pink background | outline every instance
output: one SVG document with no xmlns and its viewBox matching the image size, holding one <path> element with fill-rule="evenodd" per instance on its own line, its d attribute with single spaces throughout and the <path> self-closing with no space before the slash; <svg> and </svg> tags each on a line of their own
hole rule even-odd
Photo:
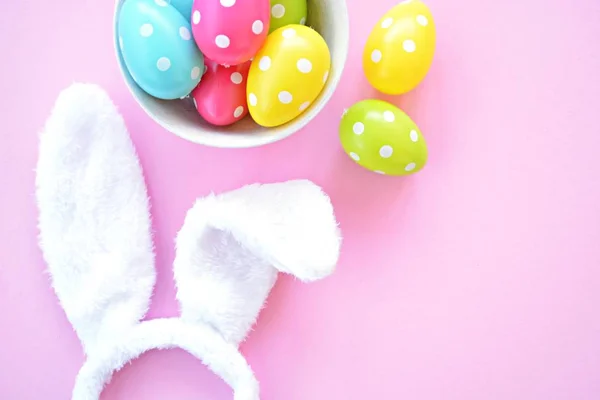
<svg viewBox="0 0 600 400">
<path fill-rule="evenodd" d="M 438 49 L 430 75 L 416 91 L 395 101 L 417 121 L 429 142 L 430 162 L 424 171 L 406 179 L 383 177 L 362 170 L 343 154 L 336 133 L 341 110 L 362 98 L 376 96 L 361 73 L 361 50 L 371 26 L 395 1 L 348 0 L 351 23 L 351 52 L 340 87 L 326 109 L 301 133 L 269 147 L 240 151 L 203 148 L 177 138 L 155 125 L 135 103 L 120 77 L 112 48 L 112 0 L 48 1 L 20 0 L 3 3 L 0 21 L 2 139 L 0 153 L 0 399 L 67 399 L 83 357 L 81 348 L 51 290 L 36 241 L 36 209 L 34 199 L 34 168 L 37 156 L 37 136 L 59 91 L 74 81 L 95 81 L 107 90 L 123 112 L 142 160 L 152 200 L 159 276 L 149 318 L 177 315 L 172 277 L 173 239 L 195 197 L 258 181 L 268 182 L 307 177 L 322 185 L 332 198 L 345 238 L 338 272 L 328 280 L 305 286 L 285 276 L 278 283 L 257 326 L 242 349 L 261 382 L 263 400 L 388 399 L 433 400 L 590 400 L 600 398 L 600 129 L 600 1 L 545 0 L 463 1 L 428 0 L 438 26 Z M 151 352 L 116 374 L 102 399 L 231 399 L 228 387 L 184 351 Z"/>
</svg>

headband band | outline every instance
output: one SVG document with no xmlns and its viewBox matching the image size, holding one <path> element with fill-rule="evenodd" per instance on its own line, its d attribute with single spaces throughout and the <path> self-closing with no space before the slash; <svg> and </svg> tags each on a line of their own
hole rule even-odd
<svg viewBox="0 0 600 400">
<path fill-rule="evenodd" d="M 178 318 L 162 318 L 143 322 L 133 327 L 122 339 L 98 349 L 95 353 L 89 354 L 77 377 L 73 394 L 73 398 L 79 400 L 98 400 L 103 388 L 110 379 L 113 373 L 119 370 L 126 364 L 135 359 L 148 350 L 161 349 L 181 348 L 200 360 L 217 375 L 223 379 L 233 390 L 235 400 L 259 400 L 259 394 L 258 383 L 246 361 L 235 346 L 225 341 L 221 335 L 208 326 L 187 324 Z"/>
</svg>

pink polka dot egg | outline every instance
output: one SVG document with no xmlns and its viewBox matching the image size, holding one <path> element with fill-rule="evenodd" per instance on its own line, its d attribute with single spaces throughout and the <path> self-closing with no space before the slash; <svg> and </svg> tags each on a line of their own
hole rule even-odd
<svg viewBox="0 0 600 400">
<path fill-rule="evenodd" d="M 207 68 L 201 83 L 192 91 L 191 96 L 198 113 L 208 122 L 214 125 L 221 126 L 226 126 L 234 123 L 244 118 L 248 113 L 248 109 L 246 99 L 246 84 L 250 65 L 250 61 L 234 66 L 224 66 L 207 59 L 206 64 Z"/>
<path fill-rule="evenodd" d="M 192 11 L 193 34 L 198 46 L 207 57 L 219 64 L 226 65 L 235 65 L 243 63 L 251 59 L 261 47 L 266 38 L 269 29 L 270 17 L 270 0 L 215 0 L 211 1 L 195 0 Z"/>
<path fill-rule="evenodd" d="M 265 42 L 269 29 L 273 0 L 116 0 L 114 19 L 114 41 L 120 69 L 127 85 L 137 102 L 153 120 L 167 130 L 188 141 L 212 147 L 239 148 L 261 146 L 286 138 L 304 127 L 320 112 L 331 97 L 341 77 L 348 51 L 349 26 L 345 0 L 307 0 L 308 13 L 306 23 L 321 35 L 330 51 L 331 64 L 327 79 L 319 95 L 304 112 L 289 122 L 273 127 L 260 126 L 249 116 L 246 95 L 246 87 L 251 60 Z M 123 24 L 123 13 L 129 8 L 138 8 L 131 24 Z M 152 85 L 161 86 L 169 95 L 158 96 L 152 90 Z M 179 82 L 179 86 L 164 81 L 165 72 L 172 71 L 173 81 Z M 156 79 L 158 69 L 162 80 Z M 141 61 L 132 56 L 137 53 Z"/>
</svg>

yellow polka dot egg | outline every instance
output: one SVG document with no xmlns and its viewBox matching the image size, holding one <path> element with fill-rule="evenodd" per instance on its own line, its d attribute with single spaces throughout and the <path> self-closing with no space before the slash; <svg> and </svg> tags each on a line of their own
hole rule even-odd
<svg viewBox="0 0 600 400">
<path fill-rule="evenodd" d="M 377 23 L 370 33 L 365 46 L 363 56 L 363 67 L 367 78 L 371 85 L 383 93 L 394 95 L 404 94 L 415 88 L 427 75 L 433 60 L 436 41 L 436 31 L 432 15 L 426 4 L 419 0 L 408 0 L 398 4 L 387 12 Z"/>
<path fill-rule="evenodd" d="M 331 58 L 329 49 L 324 39 L 314 29 L 298 24 L 292 24 L 277 29 L 268 36 L 264 45 L 256 55 L 250 68 L 247 85 L 247 98 L 250 115 L 256 123 L 264 127 L 275 127 L 289 122 L 308 109 L 321 92 L 327 80 L 331 65 Z"/>
</svg>

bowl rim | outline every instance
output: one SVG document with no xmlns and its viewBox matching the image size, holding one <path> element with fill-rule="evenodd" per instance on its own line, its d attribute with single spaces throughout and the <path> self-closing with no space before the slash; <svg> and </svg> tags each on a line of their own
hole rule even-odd
<svg viewBox="0 0 600 400">
<path fill-rule="evenodd" d="M 286 139 L 306 127 L 322 110 L 327 104 L 333 95 L 342 77 L 349 53 L 349 17 L 346 1 L 342 0 L 343 7 L 336 11 L 336 19 L 342 29 L 339 49 L 341 56 L 338 68 L 339 73 L 328 78 L 332 80 L 326 89 L 320 93 L 319 103 L 315 106 L 311 107 L 298 117 L 287 123 L 292 125 L 287 129 L 282 129 L 276 134 L 233 134 L 229 135 L 221 133 L 190 135 L 181 132 L 149 110 L 132 86 L 133 84 L 125 76 L 124 64 L 120 60 L 121 56 L 120 51 L 118 29 L 118 17 L 121 4 L 129 0 L 115 0 L 113 14 L 113 48 L 120 74 L 129 92 L 137 103 L 154 122 L 170 133 L 192 143 L 215 148 L 253 148 L 268 145 Z"/>
</svg>

